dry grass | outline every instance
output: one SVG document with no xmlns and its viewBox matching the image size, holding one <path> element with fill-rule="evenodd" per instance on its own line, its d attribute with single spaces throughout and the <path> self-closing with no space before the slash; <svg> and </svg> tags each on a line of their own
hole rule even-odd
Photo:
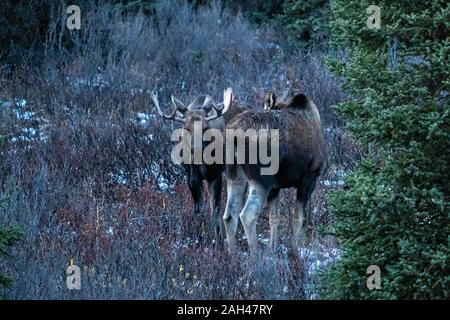
<svg viewBox="0 0 450 320">
<path fill-rule="evenodd" d="M 180 299 L 283 299 L 316 298 L 317 276 L 308 271 L 334 247 L 333 240 L 318 234 L 317 227 L 329 224 L 326 206 L 326 194 L 340 178 L 337 173 L 351 169 L 360 151 L 343 132 L 329 107 L 341 99 L 338 82 L 325 69 L 322 52 L 300 53 L 287 57 L 283 48 L 284 44 L 269 27 L 255 27 L 239 15 L 232 15 L 217 4 L 195 11 L 188 5 L 178 3 L 159 5 L 155 16 L 151 19 L 140 14 L 126 18 L 112 8 L 104 7 L 87 13 L 81 32 L 69 33 L 60 27 L 61 19 L 55 14 L 49 33 L 44 63 L 40 66 L 24 65 L 9 79 L 0 79 L 0 100 L 10 102 L 1 107 L 0 134 L 9 138 L 0 147 L 1 192 L 9 197 L 9 203 L 0 209 L 0 225 L 21 225 L 26 237 L 13 250 L 13 259 L 0 262 L 14 278 L 14 287 L 3 292 L 8 299 L 118 299 Z M 247 258 L 243 234 L 240 228 L 242 253 L 231 258 L 223 247 L 216 248 L 208 231 L 209 217 L 193 217 L 192 203 L 181 170 L 170 161 L 170 136 L 173 126 L 156 118 L 146 89 L 159 89 L 161 101 L 169 101 L 169 95 L 175 92 L 181 100 L 188 100 L 197 94 L 209 93 L 217 97 L 226 86 L 232 86 L 241 101 L 261 109 L 266 90 L 304 91 L 314 99 L 322 114 L 329 153 L 328 168 L 312 199 L 310 207 L 308 256 L 296 261 L 281 247 L 276 255 L 265 254 L 258 260 Z M 65 269 L 71 259 L 82 268 L 82 291 L 69 291 L 65 285 Z M 291 196 L 290 191 L 284 191 L 282 205 L 283 223 L 281 232 L 287 234 Z M 258 226 L 263 245 L 268 233 L 267 212 Z M 70 49 L 58 46 L 59 32 L 71 39 Z M 25 99 L 28 103 L 23 104 L 16 99 Z"/>
</svg>

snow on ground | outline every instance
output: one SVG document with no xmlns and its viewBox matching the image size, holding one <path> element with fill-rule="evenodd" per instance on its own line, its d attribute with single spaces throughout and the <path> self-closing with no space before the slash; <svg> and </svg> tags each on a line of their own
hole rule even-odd
<svg viewBox="0 0 450 320">
<path fill-rule="evenodd" d="M 307 268 L 306 273 L 306 282 L 307 284 L 306 293 L 309 299 L 317 299 L 318 297 L 316 288 L 310 286 L 314 283 L 320 269 L 325 267 L 329 264 L 334 262 L 340 258 L 343 252 L 340 249 L 328 244 L 316 243 L 314 242 L 303 247 L 298 248 L 299 257 L 303 260 L 304 264 Z M 276 265 L 282 264 L 287 258 L 289 250 L 284 244 L 279 244 L 278 248 L 282 258 L 280 256 L 270 255 L 270 254 L 264 257 L 266 263 L 270 263 Z M 258 234 L 258 242 L 263 245 L 263 250 L 268 250 L 269 239 L 264 237 L 262 234 Z M 243 235 L 241 240 L 246 241 L 245 235 Z M 286 286 L 286 293 L 288 289 Z"/>
<path fill-rule="evenodd" d="M 321 184 L 328 187 L 343 186 L 345 185 L 345 181 L 344 180 L 347 173 L 343 170 L 341 170 L 337 169 L 332 172 L 332 176 L 334 176 L 334 179 L 326 179 L 320 180 L 320 184 Z"/>
<path fill-rule="evenodd" d="M 106 76 L 100 73 L 98 73 L 89 78 L 79 78 L 70 76 L 66 77 L 66 81 L 76 90 L 83 90 L 87 88 L 95 88 L 102 89 L 110 87 L 113 80 L 109 79 L 109 82 Z M 136 96 L 141 94 L 145 91 L 141 88 L 137 87 L 134 87 L 130 89 L 123 89 L 125 90 L 129 90 L 129 92 L 132 96 Z M 127 85 L 131 86 L 130 84 Z"/>
<path fill-rule="evenodd" d="M 308 273 L 313 274 L 317 272 L 321 268 L 338 259 L 341 255 L 341 250 L 337 248 L 323 246 L 322 244 L 317 246 L 299 248 L 299 252 L 301 257 L 309 262 L 308 264 Z"/>
<path fill-rule="evenodd" d="M 9 137 L 11 142 L 15 143 L 18 142 L 45 141 L 47 139 L 46 130 L 48 126 L 48 120 L 40 116 L 35 112 L 29 110 L 28 101 L 24 99 L 16 99 L 13 101 L 0 101 L 0 107 L 4 108 L 12 112 L 18 123 L 14 126 L 17 128 L 16 133 Z"/>
<path fill-rule="evenodd" d="M 87 87 L 102 88 L 103 88 L 110 84 L 105 80 L 103 75 L 101 74 L 96 74 L 96 75 L 92 77 L 92 79 L 75 78 L 67 77 L 66 78 L 66 79 L 74 88 L 79 89 L 83 89 Z"/>
<path fill-rule="evenodd" d="M 51 125 L 48 120 L 40 116 L 35 112 L 29 110 L 28 101 L 24 99 L 16 99 L 13 101 L 0 101 L 0 108 L 6 108 L 12 111 L 17 120 L 17 133 L 10 137 L 10 141 L 14 143 L 40 141 L 44 143 L 47 139 L 46 129 Z M 143 176 L 149 179 L 154 178 L 162 191 L 170 191 L 173 187 L 161 171 L 156 162 L 151 164 L 151 173 L 144 172 Z M 104 86 L 105 82 L 100 74 L 91 81 L 83 79 L 73 79 L 71 83 L 79 88 L 86 86 Z M 141 112 L 137 112 L 134 118 L 130 119 L 135 123 L 144 126 L 149 126 L 156 117 L 154 114 Z M 114 173 L 109 173 L 112 180 L 121 185 L 125 185 L 129 182 L 127 176 L 123 170 L 119 170 Z M 151 141 L 155 139 L 152 133 L 145 137 Z"/>
<path fill-rule="evenodd" d="M 132 122 L 140 125 L 144 127 L 150 126 L 155 119 L 156 119 L 156 115 L 154 114 L 146 113 L 142 112 L 138 112 L 135 114 L 135 118 L 130 119 Z M 150 135 L 148 139 L 153 140 L 153 135 Z"/>
<path fill-rule="evenodd" d="M 126 175 L 124 171 L 122 170 L 118 170 L 117 173 L 109 173 L 109 177 L 110 176 L 112 180 L 121 185 L 127 185 L 128 181 L 126 177 Z"/>
<path fill-rule="evenodd" d="M 325 179 L 320 181 L 321 184 L 328 187 L 335 186 L 341 186 L 345 185 L 345 182 L 342 180 L 337 180 Z"/>
<path fill-rule="evenodd" d="M 153 161 L 151 165 L 151 171 L 154 177 L 157 177 L 157 183 L 159 188 L 163 191 L 168 191 L 172 189 L 174 187 L 170 185 L 168 180 L 164 176 L 160 169 L 160 167 L 157 163 L 156 161 Z"/>
<path fill-rule="evenodd" d="M 156 182 L 160 190 L 165 191 L 172 193 L 174 187 L 164 175 L 161 171 L 157 161 L 153 161 L 150 167 L 151 167 L 150 173 L 148 170 L 144 169 L 142 173 L 146 180 L 152 179 L 156 179 Z M 119 170 L 115 173 L 110 173 L 109 175 L 112 180 L 116 183 L 124 186 L 130 183 L 128 176 L 126 172 L 122 170 Z"/>
</svg>

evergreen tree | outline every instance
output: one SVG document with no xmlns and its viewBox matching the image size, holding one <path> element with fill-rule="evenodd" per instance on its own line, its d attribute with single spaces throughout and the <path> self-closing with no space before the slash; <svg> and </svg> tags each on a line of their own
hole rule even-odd
<svg viewBox="0 0 450 320">
<path fill-rule="evenodd" d="M 17 227 L 13 228 L 5 228 L 0 226 L 0 256 L 9 256 L 9 249 L 13 244 L 19 240 L 21 236 L 21 232 Z M 0 273 L 0 285 L 7 287 L 11 285 L 12 280 L 5 275 Z M 0 204 L 7 200 L 5 199 L 1 199 Z"/>
<path fill-rule="evenodd" d="M 329 33 L 329 0 L 285 0 L 283 4 L 283 12 L 280 16 L 282 24 L 286 26 L 289 36 L 290 42 L 302 46 L 324 43 L 328 39 Z"/>
<path fill-rule="evenodd" d="M 449 194 L 450 124 L 449 120 L 450 68 L 449 62 L 450 46 L 450 3 L 445 0 L 412 1 L 402 0 L 376 2 L 381 10 L 381 29 L 369 29 L 366 24 L 368 16 L 366 9 L 374 1 L 360 0 L 334 0 L 332 4 L 332 28 L 334 44 L 348 52 L 345 61 L 331 61 L 330 65 L 336 74 L 346 79 L 345 89 L 349 98 L 335 109 L 346 122 L 347 128 L 369 152 L 358 168 L 346 181 L 348 188 L 334 192 L 328 201 L 334 222 L 334 232 L 341 243 L 343 251 L 341 259 L 324 273 L 323 297 L 327 298 L 370 299 L 376 298 L 399 299 L 445 299 L 449 297 L 450 279 L 450 218 Z M 378 265 L 381 269 L 381 289 L 370 291 L 366 285 L 368 265 Z"/>
</svg>

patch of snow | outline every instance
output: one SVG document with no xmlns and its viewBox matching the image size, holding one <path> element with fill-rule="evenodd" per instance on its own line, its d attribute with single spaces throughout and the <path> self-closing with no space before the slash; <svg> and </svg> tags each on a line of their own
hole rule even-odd
<svg viewBox="0 0 450 320">
<path fill-rule="evenodd" d="M 143 93 L 143 89 L 141 88 L 133 88 L 130 93 L 133 95 L 138 95 Z"/>
<path fill-rule="evenodd" d="M 340 249 L 336 248 L 326 248 L 322 246 L 312 248 L 300 248 L 299 251 L 300 256 L 308 262 L 306 265 L 308 266 L 308 274 L 313 275 L 319 268 L 323 267 L 336 260 L 340 257 L 342 253 Z"/>
<path fill-rule="evenodd" d="M 104 88 L 105 86 L 109 84 L 105 79 L 104 81 L 104 76 L 101 74 L 96 74 L 92 79 L 91 81 L 90 79 L 76 78 L 66 77 L 66 80 L 74 87 L 78 89 L 82 89 L 86 87 L 91 87 Z"/>
<path fill-rule="evenodd" d="M 257 237 L 258 238 L 258 242 L 264 244 L 262 245 L 268 246 L 269 242 L 269 239 L 268 238 L 264 238 L 262 234 L 258 234 Z"/>
<path fill-rule="evenodd" d="M 162 175 L 158 177 L 158 182 L 157 180 L 158 186 L 162 191 L 170 190 L 170 186 L 166 178 L 165 179 Z"/>
<path fill-rule="evenodd" d="M 127 182 L 126 176 L 124 172 L 125 171 L 119 170 L 118 173 L 114 174 L 115 173 L 110 173 L 109 176 L 116 182 L 121 185 L 126 185 L 128 181 Z"/>
<path fill-rule="evenodd" d="M 137 119 L 138 119 L 138 123 L 141 125 L 146 125 L 151 121 L 149 120 L 154 119 L 157 117 L 153 114 L 151 114 L 140 112 L 139 111 L 136 115 Z"/>
<path fill-rule="evenodd" d="M 16 99 L 13 101 L 1 101 L 0 99 L 0 106 L 7 107 L 7 108 L 14 107 L 14 106 L 17 107 L 22 108 L 26 107 L 27 103 L 27 100 L 23 99 Z"/>
<path fill-rule="evenodd" d="M 132 123 L 143 127 L 150 127 L 156 118 L 156 115 L 154 114 L 142 112 L 137 112 L 131 116 L 128 120 Z M 153 134 L 148 135 L 150 136 L 143 137 L 146 143 L 150 143 L 149 142 L 154 140 L 154 138 Z"/>
<path fill-rule="evenodd" d="M 346 177 L 345 176 L 348 174 L 343 170 L 341 170 L 337 169 L 339 170 L 335 170 L 335 172 L 334 172 L 336 176 L 342 179 Z"/>
<path fill-rule="evenodd" d="M 38 140 L 43 141 L 47 141 L 47 135 L 44 133 L 49 126 L 50 125 L 48 120 L 40 116 L 35 112 L 27 110 L 28 102 L 24 99 L 16 99 L 13 101 L 2 101 L 1 105 L 5 107 L 9 107 L 19 122 L 15 126 L 21 131 L 20 135 L 11 137 L 11 142 L 26 141 Z M 21 127 L 25 124 L 22 122 L 33 122 L 33 124 L 26 124 L 26 127 Z"/>
<path fill-rule="evenodd" d="M 37 135 L 37 132 L 35 128 L 21 128 L 21 130 L 23 134 L 15 137 L 13 137 L 9 140 L 12 142 L 27 141 L 31 141 L 35 139 Z"/>
<path fill-rule="evenodd" d="M 341 169 L 337 169 L 333 171 L 333 173 L 336 178 L 332 179 L 325 179 L 320 181 L 321 184 L 327 186 L 343 186 L 345 185 L 345 181 L 344 180 L 347 174 L 348 173 Z"/>
<path fill-rule="evenodd" d="M 171 189 L 172 189 L 173 186 L 170 185 L 168 179 L 160 172 L 160 168 L 157 162 L 155 160 L 151 165 L 151 170 L 152 174 L 154 177 L 158 177 L 157 180 L 158 187 L 163 191 L 167 191 Z"/>
<path fill-rule="evenodd" d="M 342 180 L 334 180 L 326 179 L 319 182 L 323 185 L 328 186 L 341 186 L 345 185 L 345 182 Z"/>
<path fill-rule="evenodd" d="M 22 108 L 26 107 L 27 103 L 27 100 L 23 99 L 18 99 L 15 101 L 15 105 Z"/>
<path fill-rule="evenodd" d="M 34 128 L 22 128 L 21 130 L 23 133 L 28 135 L 32 137 L 36 136 L 36 129 Z"/>
<path fill-rule="evenodd" d="M 335 133 L 339 134 L 344 132 L 343 131 L 341 128 L 331 127 L 327 127 L 322 130 L 326 133 Z"/>
<path fill-rule="evenodd" d="M 113 227 L 109 227 L 106 232 L 109 236 L 113 236 L 114 234 L 114 228 Z"/>
<path fill-rule="evenodd" d="M 36 114 L 35 112 L 27 111 L 16 110 L 16 115 L 19 120 L 29 121 L 37 119 L 36 118 Z"/>
</svg>

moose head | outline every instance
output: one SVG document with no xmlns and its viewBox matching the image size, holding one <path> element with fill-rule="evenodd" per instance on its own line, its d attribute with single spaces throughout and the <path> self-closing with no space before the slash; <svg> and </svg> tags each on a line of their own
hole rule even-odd
<svg viewBox="0 0 450 320">
<path fill-rule="evenodd" d="M 184 129 L 191 133 L 193 132 L 194 123 L 198 122 L 201 123 L 203 130 L 214 127 L 220 126 L 214 120 L 221 118 L 229 109 L 232 103 L 233 97 L 233 93 L 231 88 L 224 90 L 224 95 L 222 105 L 216 104 L 210 95 L 202 95 L 197 97 L 187 106 L 182 102 L 173 96 L 171 96 L 171 99 L 174 110 L 169 114 L 165 114 L 160 107 L 157 94 L 154 92 L 151 93 L 151 98 L 157 109 L 158 114 L 162 117 L 167 120 L 177 121 L 182 123 Z"/>
<path fill-rule="evenodd" d="M 174 110 L 170 114 L 166 114 L 161 110 L 156 92 L 151 93 L 151 97 L 159 115 L 165 119 L 180 122 L 183 124 L 183 138 L 185 133 L 192 137 L 197 133 L 203 133 L 207 130 L 212 128 L 222 130 L 224 129 L 224 123 L 223 116 L 229 109 L 232 103 L 233 97 L 233 93 L 231 88 L 224 90 L 224 95 L 222 105 L 216 104 L 210 95 L 202 95 L 197 97 L 187 106 L 182 102 L 173 96 L 171 96 L 171 99 Z M 183 139 L 184 142 L 190 144 L 189 149 L 194 150 L 199 149 L 203 150 L 205 147 L 203 140 L 201 145 L 196 144 L 194 139 Z"/>
</svg>

